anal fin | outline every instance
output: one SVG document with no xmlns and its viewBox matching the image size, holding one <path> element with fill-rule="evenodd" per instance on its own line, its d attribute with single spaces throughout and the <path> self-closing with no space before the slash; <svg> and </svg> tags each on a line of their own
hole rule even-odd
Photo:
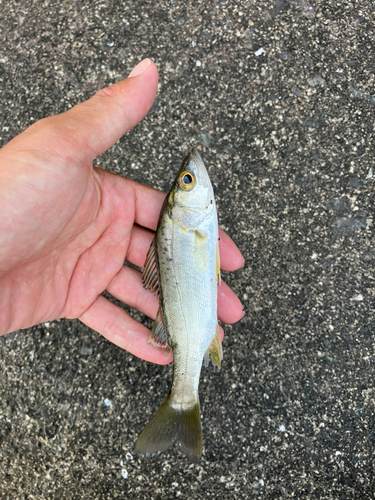
<svg viewBox="0 0 375 500">
<path fill-rule="evenodd" d="M 214 337 L 211 344 L 209 348 L 206 352 L 204 358 L 204 364 L 207 368 L 209 362 L 210 357 L 212 361 L 220 370 L 221 366 L 221 362 L 223 358 L 222 344 L 220 338 L 219 331 L 219 327 L 217 324 L 215 331 Z"/>
</svg>

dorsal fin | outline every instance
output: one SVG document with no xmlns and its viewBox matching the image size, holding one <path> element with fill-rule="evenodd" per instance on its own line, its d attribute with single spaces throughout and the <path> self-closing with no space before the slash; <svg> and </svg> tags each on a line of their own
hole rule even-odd
<svg viewBox="0 0 375 500">
<path fill-rule="evenodd" d="M 166 334 L 162 308 L 161 304 L 160 306 L 157 315 L 150 334 L 148 342 L 150 344 L 154 347 L 164 352 L 169 357 L 171 350 L 171 346 L 169 342 Z"/>
<path fill-rule="evenodd" d="M 159 283 L 159 277 L 157 257 L 156 236 L 155 236 L 151 244 L 147 254 L 142 276 L 144 288 L 153 292 L 154 294 L 159 296 L 159 300 L 160 302 Z M 156 348 L 164 352 L 168 356 L 170 355 L 171 347 L 166 334 L 162 308 L 162 304 L 160 303 L 156 318 L 151 331 L 148 342 Z"/>
<path fill-rule="evenodd" d="M 151 244 L 147 254 L 142 276 L 143 285 L 145 289 L 152 291 L 155 295 L 159 295 L 159 276 L 157 264 L 156 235 Z"/>
</svg>

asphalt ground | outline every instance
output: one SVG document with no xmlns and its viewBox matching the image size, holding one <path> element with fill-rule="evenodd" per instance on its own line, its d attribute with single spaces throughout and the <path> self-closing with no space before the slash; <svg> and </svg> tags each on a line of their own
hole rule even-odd
<svg viewBox="0 0 375 500">
<path fill-rule="evenodd" d="M 42 1 L 0 0 L 0 141 L 1 146 L 38 119 L 67 110 L 105 86 L 126 77 L 134 65 L 147 56 L 159 66 L 160 86 L 154 106 L 142 123 L 95 161 L 97 166 L 167 191 L 186 151 L 199 145 L 214 184 L 220 223 L 236 242 L 247 260 L 243 270 L 223 276 L 243 301 L 247 313 L 239 323 L 225 328 L 223 369 L 219 372 L 212 367 L 202 370 L 200 391 L 204 436 L 204 455 L 198 464 L 190 464 L 177 447 L 150 459 L 132 454 L 136 437 L 168 392 L 172 368 L 153 365 L 134 358 L 77 321 L 59 320 L 0 337 L 0 499 L 174 499 L 266 499 L 374 499 L 374 396 L 374 260 L 374 169 L 375 51 L 374 4 L 370 1 L 305 1 L 301 0 L 245 1 Z M 151 321 L 134 312 L 134 316 L 149 326 Z"/>
</svg>

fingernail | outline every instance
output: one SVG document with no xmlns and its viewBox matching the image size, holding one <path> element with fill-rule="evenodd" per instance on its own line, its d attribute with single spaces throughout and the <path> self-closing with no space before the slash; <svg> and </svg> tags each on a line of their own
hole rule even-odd
<svg viewBox="0 0 375 500">
<path fill-rule="evenodd" d="M 149 58 L 145 58 L 147 59 L 142 60 L 131 72 L 128 77 L 134 77 L 139 75 L 145 71 L 149 66 L 151 62 Z"/>
</svg>

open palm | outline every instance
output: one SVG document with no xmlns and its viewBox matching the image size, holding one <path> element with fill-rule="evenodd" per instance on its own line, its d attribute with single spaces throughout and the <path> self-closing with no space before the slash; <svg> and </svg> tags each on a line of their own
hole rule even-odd
<svg viewBox="0 0 375 500">
<path fill-rule="evenodd" d="M 94 97 L 63 114 L 41 120 L 11 141 L 0 152 L 0 296 L 1 334 L 60 317 L 77 318 L 115 343 L 142 358 L 159 363 L 166 363 L 170 360 L 146 343 L 149 332 L 145 326 L 135 321 L 121 308 L 113 304 L 100 294 L 105 290 L 117 299 L 153 318 L 157 311 L 157 300 L 150 292 L 143 290 L 140 272 L 123 264 L 125 259 L 138 266 L 143 266 L 146 254 L 156 228 L 158 216 L 165 195 L 161 192 L 92 166 L 93 159 L 111 146 L 125 133 L 143 118 L 152 104 L 157 88 L 157 69 L 151 61 L 145 60 L 132 73 L 130 78 L 97 93 Z M 237 321 L 242 315 L 242 305 L 224 283 L 219 289 L 219 318 L 227 323 Z M 223 270 L 234 270 L 242 265 L 242 257 L 233 242 L 223 232 L 220 249 Z"/>
</svg>

